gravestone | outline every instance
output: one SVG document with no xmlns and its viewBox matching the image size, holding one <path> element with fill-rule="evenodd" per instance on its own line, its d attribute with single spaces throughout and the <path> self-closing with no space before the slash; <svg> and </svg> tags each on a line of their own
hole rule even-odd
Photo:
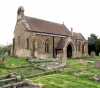
<svg viewBox="0 0 100 88">
<path fill-rule="evenodd" d="M 93 50 L 90 54 L 91 57 L 95 57 L 95 52 Z"/>
<path fill-rule="evenodd" d="M 99 55 L 100 57 L 100 53 L 99 51 Z"/>
<path fill-rule="evenodd" d="M 95 66 L 96 68 L 100 68 L 100 60 L 99 59 L 95 61 Z"/>
<path fill-rule="evenodd" d="M 3 65 L 5 60 L 8 55 L 8 52 L 5 52 L 2 57 L 0 61 L 0 65 Z"/>
<path fill-rule="evenodd" d="M 8 55 L 8 52 L 5 52 L 2 58 L 2 61 L 3 63 Z"/>
</svg>

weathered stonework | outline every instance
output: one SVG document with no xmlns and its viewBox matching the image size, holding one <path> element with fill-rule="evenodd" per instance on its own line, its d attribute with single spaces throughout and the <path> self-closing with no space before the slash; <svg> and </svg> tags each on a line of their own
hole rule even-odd
<svg viewBox="0 0 100 88">
<path fill-rule="evenodd" d="M 58 58 L 63 58 L 64 61 L 66 61 L 66 58 L 86 57 L 88 54 L 88 46 L 87 42 L 83 36 L 79 33 L 72 33 L 66 28 L 64 24 L 59 24 L 47 21 L 41 20 L 35 18 L 25 17 L 24 14 L 24 10 L 22 9 L 21 13 L 20 11 L 17 17 L 17 20 L 14 33 L 13 45 L 12 52 L 13 50 L 13 55 L 16 55 L 20 57 L 22 56 L 24 57 L 31 56 L 43 59 L 51 58 L 55 58 L 60 57 Z M 44 29 L 44 32 L 40 32 L 43 31 Z M 66 31 L 66 36 L 65 34 Z M 43 23 L 44 21 L 44 25 Z M 47 29 L 48 27 L 48 31 Z M 55 30 L 55 34 L 54 32 Z M 52 29 L 49 29 L 50 28 Z M 62 29 L 59 29 L 60 28 Z M 60 34 L 57 34 L 58 33 Z"/>
<path fill-rule="evenodd" d="M 23 49 L 17 49 L 16 54 L 16 56 L 23 57 L 29 57 L 31 52 L 29 51 L 31 50 Z"/>
</svg>

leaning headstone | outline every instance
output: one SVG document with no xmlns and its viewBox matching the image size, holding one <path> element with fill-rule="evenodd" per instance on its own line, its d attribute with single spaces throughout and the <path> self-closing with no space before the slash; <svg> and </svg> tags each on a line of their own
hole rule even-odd
<svg viewBox="0 0 100 88">
<path fill-rule="evenodd" d="M 95 61 L 95 66 L 96 68 L 100 68 L 100 60 L 99 59 Z"/>
<path fill-rule="evenodd" d="M 0 58 L 0 65 L 2 65 L 3 67 L 6 57 L 8 56 L 8 52 L 7 52 L 3 54 L 2 58 Z"/>
<path fill-rule="evenodd" d="M 4 54 L 2 58 L 2 61 L 3 63 L 8 55 L 8 52 L 4 53 Z"/>
<path fill-rule="evenodd" d="M 90 54 L 91 57 L 95 57 L 95 52 L 93 50 Z"/>
</svg>

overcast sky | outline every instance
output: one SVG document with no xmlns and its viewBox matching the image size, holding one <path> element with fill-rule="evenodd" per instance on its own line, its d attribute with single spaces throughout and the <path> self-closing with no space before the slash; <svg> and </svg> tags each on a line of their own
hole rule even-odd
<svg viewBox="0 0 100 88">
<path fill-rule="evenodd" d="M 61 25 L 64 21 L 64 23 L 70 30 L 71 26 L 75 32 L 79 32 L 83 34 L 85 36 L 86 40 L 87 38 L 91 33 L 95 33 L 96 35 L 100 36 L 100 0 L 1 0 L 0 3 L 0 46 L 1 44 L 5 45 L 11 43 L 12 43 L 14 29 L 15 27 L 17 14 L 17 10 L 19 6 L 23 6 L 25 10 L 25 15 L 46 20 L 54 22 L 61 23 Z"/>
</svg>

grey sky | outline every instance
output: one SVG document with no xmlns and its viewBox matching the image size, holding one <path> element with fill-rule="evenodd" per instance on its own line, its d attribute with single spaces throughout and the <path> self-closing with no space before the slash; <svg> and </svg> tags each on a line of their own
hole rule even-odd
<svg viewBox="0 0 100 88">
<path fill-rule="evenodd" d="M 90 34 L 91 33 L 95 33 L 96 35 L 100 35 L 100 0 L 2 0 L 0 3 L 0 44 L 4 44 L 5 45 L 11 43 L 12 43 L 13 33 L 15 27 L 17 14 L 17 10 L 19 6 L 23 6 L 25 10 L 25 15 L 33 17 L 42 19 L 59 23 L 64 23 L 69 29 L 69 31 L 72 26 L 75 32 L 81 32 L 85 37 L 86 39 Z"/>
</svg>

